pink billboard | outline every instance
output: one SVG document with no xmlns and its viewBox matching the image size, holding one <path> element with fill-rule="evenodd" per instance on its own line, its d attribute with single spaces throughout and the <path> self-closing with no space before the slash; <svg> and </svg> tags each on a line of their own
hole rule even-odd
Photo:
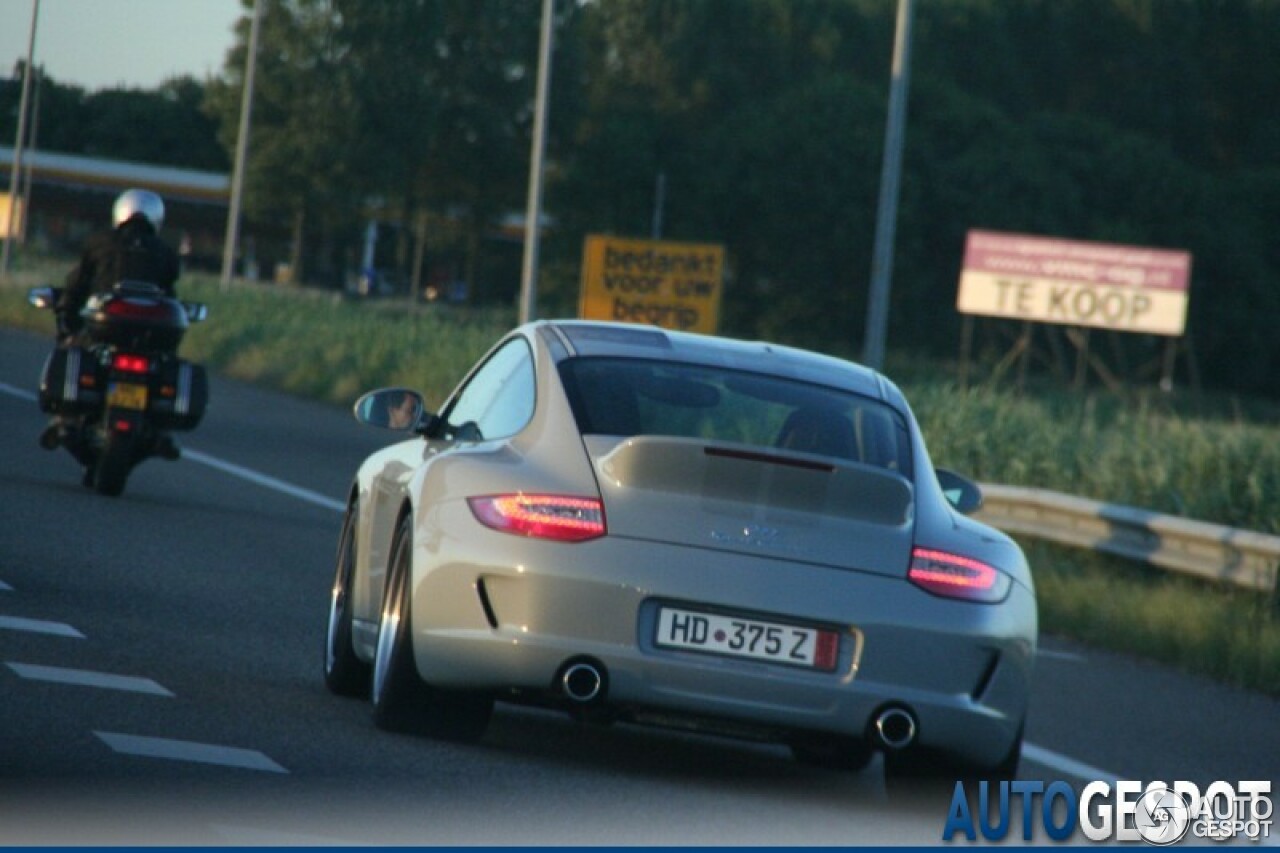
<svg viewBox="0 0 1280 853">
<path fill-rule="evenodd" d="M 1191 256 L 1188 252 L 977 230 L 968 233 L 956 307 L 961 313 L 1176 336 L 1184 332 L 1190 280 Z"/>
</svg>

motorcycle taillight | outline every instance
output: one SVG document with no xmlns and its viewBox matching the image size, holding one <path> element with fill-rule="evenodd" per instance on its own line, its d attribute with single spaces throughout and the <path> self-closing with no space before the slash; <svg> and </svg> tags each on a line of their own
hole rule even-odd
<svg viewBox="0 0 1280 853">
<path fill-rule="evenodd" d="M 161 302 L 121 299 L 114 299 L 106 303 L 104 310 L 107 315 L 124 319 L 165 321 L 171 319 L 174 313 L 173 307 L 167 303 Z"/>
<path fill-rule="evenodd" d="M 150 368 L 150 361 L 147 356 L 124 353 L 118 353 L 113 356 L 112 363 L 112 368 L 118 371 L 132 373 L 147 373 Z"/>
</svg>

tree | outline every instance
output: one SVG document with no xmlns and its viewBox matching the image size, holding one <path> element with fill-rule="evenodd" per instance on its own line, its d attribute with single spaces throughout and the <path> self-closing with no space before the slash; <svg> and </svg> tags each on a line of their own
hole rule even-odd
<svg viewBox="0 0 1280 853">
<path fill-rule="evenodd" d="M 82 153 L 146 163 L 161 164 L 214 171 L 225 171 L 229 165 L 224 150 L 218 145 L 211 121 L 199 110 L 204 94 L 203 85 L 190 77 L 167 80 L 157 91 L 123 88 L 104 89 L 87 95 L 82 103 L 80 124 L 83 137 Z"/>
<path fill-rule="evenodd" d="M 250 213 L 264 219 L 286 216 L 295 222 L 293 268 L 301 271 L 302 222 L 330 248 L 351 240 L 363 218 L 376 212 L 407 226 L 426 208 L 463 221 L 470 280 L 477 285 L 481 240 L 502 212 L 519 208 L 532 95 L 531 65 L 536 57 L 537 9 L 522 0 L 408 0 L 387 5 L 340 0 L 263 0 L 267 5 L 261 33 L 246 198 Z M 211 92 L 209 110 L 220 119 L 224 143 L 230 145 L 236 129 L 248 21 L 241 21 L 238 45 L 229 54 L 223 80 Z M 330 266 L 342 266 L 335 255 Z"/>
<path fill-rule="evenodd" d="M 359 157 L 357 110 L 346 65 L 347 47 L 340 37 L 341 18 L 333 0 L 259 0 L 266 4 L 261 23 L 245 187 L 245 208 L 250 217 L 266 223 L 283 220 L 291 222 L 290 267 L 295 280 L 303 281 L 314 258 L 321 278 L 334 286 L 341 286 L 344 269 L 343 251 L 354 236 L 363 212 L 367 182 Z M 223 77 L 211 85 L 205 107 L 217 121 L 225 149 L 233 151 L 238 127 L 250 18 L 244 17 L 237 26 L 238 42 L 228 53 Z"/>
<path fill-rule="evenodd" d="M 174 77 L 155 90 L 115 88 L 88 93 L 81 87 L 63 84 L 43 72 L 39 78 L 39 117 L 37 146 L 43 150 L 221 172 L 227 168 L 227 159 L 214 134 L 212 124 L 199 108 L 204 98 L 205 85 L 191 77 Z M 11 141 L 16 131 L 17 110 L 23 70 L 20 62 L 11 81 L 0 81 L 0 136 Z"/>
</svg>

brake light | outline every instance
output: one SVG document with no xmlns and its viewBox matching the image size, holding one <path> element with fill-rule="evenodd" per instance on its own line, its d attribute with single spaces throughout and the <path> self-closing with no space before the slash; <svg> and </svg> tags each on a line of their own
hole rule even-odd
<svg viewBox="0 0 1280 853">
<path fill-rule="evenodd" d="M 116 353 L 112 360 L 112 368 L 118 371 L 133 373 L 147 373 L 151 364 L 146 356 L 120 353 Z"/>
<path fill-rule="evenodd" d="M 125 299 L 113 299 L 107 303 L 104 310 L 107 315 L 124 319 L 153 320 L 167 321 L 172 319 L 175 313 L 173 307 L 169 304 L 164 302 L 140 301 Z"/>
<path fill-rule="evenodd" d="M 474 497 L 468 499 L 472 512 L 481 523 L 493 529 L 518 535 L 569 542 L 585 541 L 605 535 L 606 529 L 602 502 L 597 499 L 551 495 L 514 494 Z"/>
<path fill-rule="evenodd" d="M 917 547 L 913 549 L 908 578 L 912 583 L 929 592 L 940 596 L 985 603 L 994 603 L 1003 600 L 1008 593 L 1011 581 L 1008 576 L 991 566 L 978 560 L 941 551 Z"/>
</svg>

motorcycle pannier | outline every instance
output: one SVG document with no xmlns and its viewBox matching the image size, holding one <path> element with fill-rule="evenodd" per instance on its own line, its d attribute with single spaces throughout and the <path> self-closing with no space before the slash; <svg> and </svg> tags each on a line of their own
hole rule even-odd
<svg viewBox="0 0 1280 853">
<path fill-rule="evenodd" d="M 208 383 L 205 368 L 182 359 L 173 359 L 165 364 L 161 372 L 159 393 L 153 397 L 151 411 L 159 428 L 174 430 L 192 430 L 199 424 L 206 410 L 208 399 Z"/>
<path fill-rule="evenodd" d="M 42 412 L 56 414 L 73 414 L 90 409 L 101 404 L 104 383 L 99 375 L 98 365 L 92 353 L 80 347 L 72 346 L 53 350 L 47 359 L 42 373 L 39 392 L 39 404 Z"/>
</svg>

